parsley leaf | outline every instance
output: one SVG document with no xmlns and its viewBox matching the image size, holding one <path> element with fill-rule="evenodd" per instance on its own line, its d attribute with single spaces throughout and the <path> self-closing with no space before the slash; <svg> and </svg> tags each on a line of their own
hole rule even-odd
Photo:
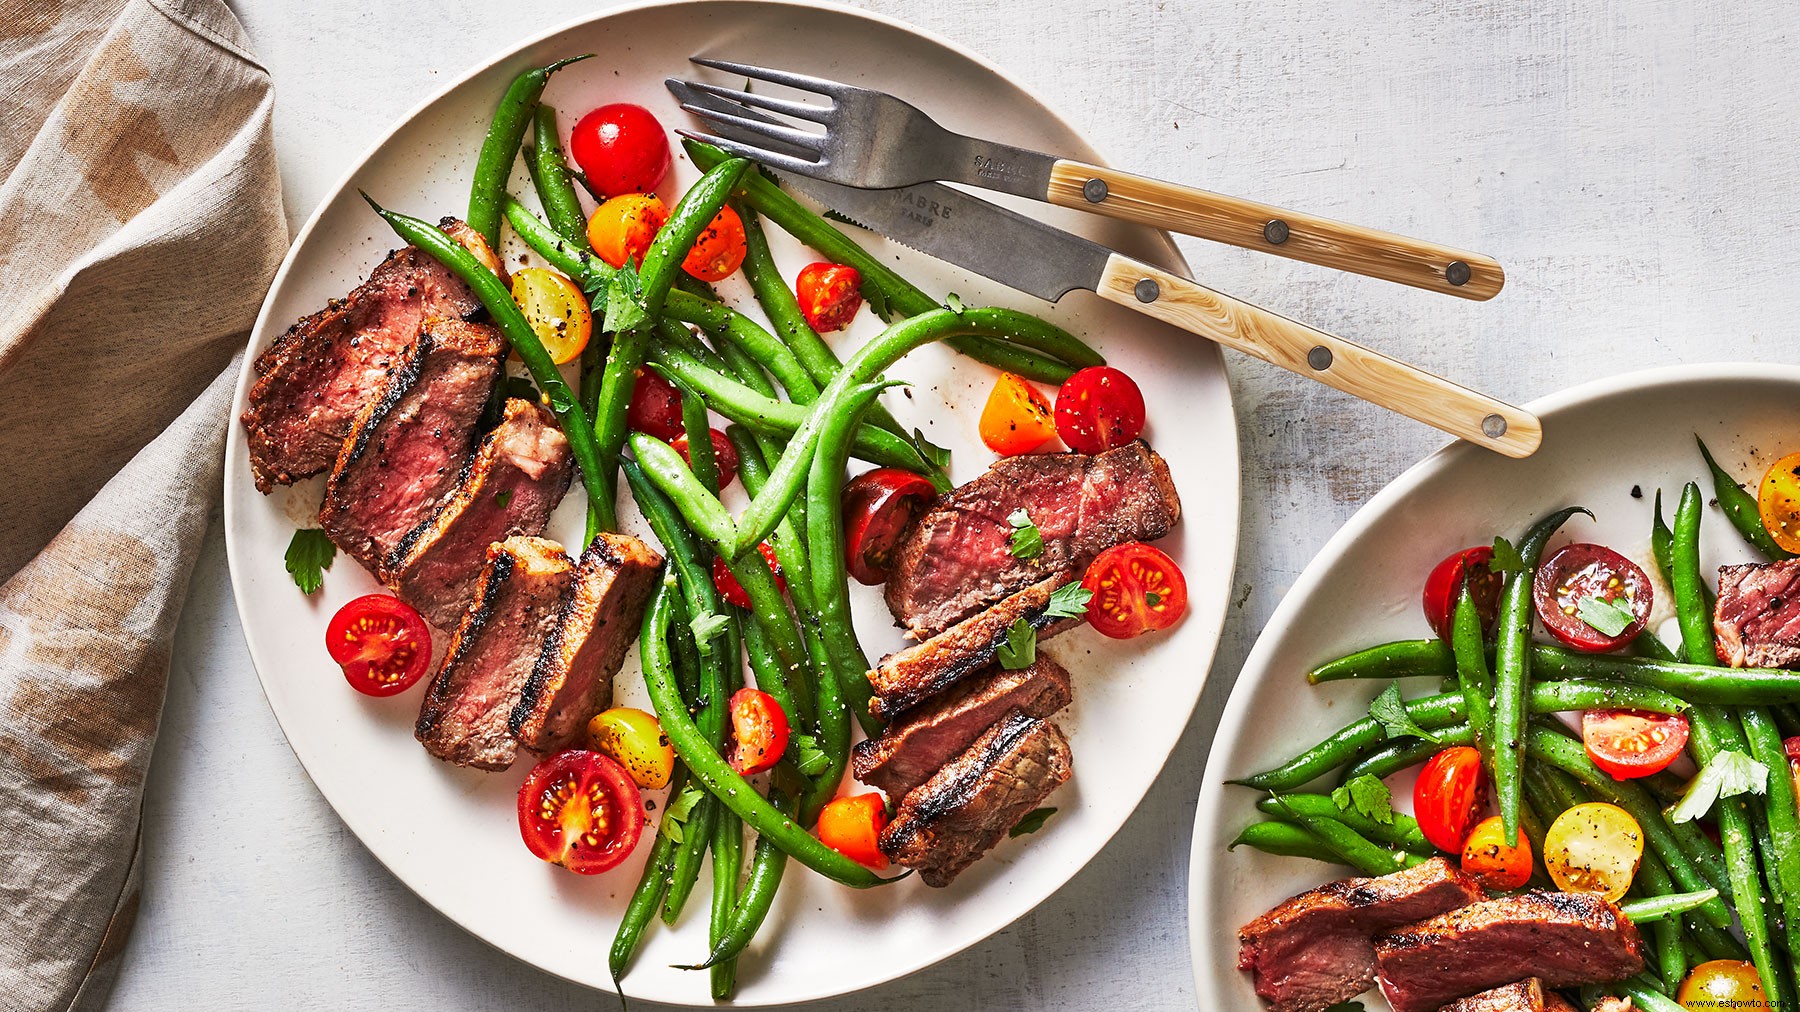
<svg viewBox="0 0 1800 1012">
<path fill-rule="evenodd" d="M 510 489 L 503 489 L 495 494 L 495 501 L 498 507 L 505 510 L 510 504 L 515 493 Z"/>
<path fill-rule="evenodd" d="M 1018 670 L 1026 668 L 1035 662 L 1037 641 L 1036 633 L 1028 620 L 1020 618 L 1008 628 L 1005 642 L 999 645 L 997 655 L 1000 665 L 1007 670 Z"/>
<path fill-rule="evenodd" d="M 710 643 L 724 632 L 729 620 L 726 615 L 714 612 L 693 618 L 690 624 L 693 635 L 702 649 L 707 649 Z"/>
<path fill-rule="evenodd" d="M 1487 564 L 1490 571 L 1499 574 L 1511 574 L 1524 572 L 1526 566 L 1517 549 L 1503 537 L 1495 537 L 1492 558 Z"/>
<path fill-rule="evenodd" d="M 1391 825 L 1394 820 L 1390 791 L 1382 780 L 1370 774 L 1362 774 L 1333 790 L 1330 796 L 1339 811 L 1348 812 L 1353 811 L 1381 825 Z"/>
<path fill-rule="evenodd" d="M 1607 637 L 1617 637 L 1637 619 L 1629 607 L 1629 601 L 1624 604 L 1594 596 L 1587 596 L 1579 599 L 1577 615 L 1581 621 Z"/>
<path fill-rule="evenodd" d="M 503 387 L 505 396 L 537 403 L 541 401 L 540 393 L 530 377 L 521 375 L 511 375 L 506 378 Z"/>
<path fill-rule="evenodd" d="M 887 292 L 872 280 L 864 283 L 860 290 L 871 312 L 885 323 L 894 323 L 898 315 L 892 305 Z"/>
<path fill-rule="evenodd" d="M 660 821 L 659 832 L 668 837 L 672 842 L 679 843 L 683 842 L 683 827 L 691 815 L 694 808 L 704 796 L 703 791 L 695 784 L 690 782 L 684 785 L 680 792 L 671 796 L 667 801 L 663 817 Z"/>
<path fill-rule="evenodd" d="M 650 319 L 643 303 L 644 295 L 641 280 L 635 267 L 628 258 L 625 265 L 615 272 L 606 290 L 604 314 L 604 330 L 615 333 L 622 333 L 643 325 Z"/>
<path fill-rule="evenodd" d="M 1008 515 L 1008 523 L 1013 528 L 1009 551 L 1016 559 L 1027 560 L 1042 556 L 1044 549 L 1044 544 L 1039 530 L 1025 509 L 1021 508 Z"/>
<path fill-rule="evenodd" d="M 1052 593 L 1045 611 L 1045 618 L 1050 619 L 1079 617 L 1085 614 L 1093 594 L 1078 583 L 1073 581 L 1060 587 Z"/>
<path fill-rule="evenodd" d="M 1058 809 L 1054 807 L 1041 807 L 1026 814 L 1020 820 L 1008 833 L 1009 838 L 1018 838 L 1038 831 Z"/>
<path fill-rule="evenodd" d="M 804 733 L 798 733 L 792 737 L 790 747 L 795 757 L 796 768 L 804 775 L 813 776 L 821 772 L 831 764 L 830 758 L 819 746 L 816 739 Z"/>
<path fill-rule="evenodd" d="M 322 587 L 323 571 L 330 569 L 338 549 L 321 529 L 301 529 L 295 531 L 284 557 L 286 571 L 291 575 L 296 586 L 305 594 L 315 593 Z"/>
<path fill-rule="evenodd" d="M 1147 591 L 1145 594 L 1146 603 L 1153 608 L 1159 606 L 1162 602 L 1163 596 L 1153 591 Z"/>
<path fill-rule="evenodd" d="M 921 429 L 915 428 L 913 432 L 913 442 L 923 458 L 933 466 L 941 470 L 947 468 L 951 459 L 951 450 L 935 444 L 925 437 Z"/>
<path fill-rule="evenodd" d="M 964 305 L 961 299 L 956 293 L 952 292 L 947 295 L 944 306 L 952 312 L 960 315 L 964 310 Z"/>
<path fill-rule="evenodd" d="M 1418 726 L 1409 715 L 1400 696 L 1397 684 L 1390 683 L 1386 689 L 1371 703 L 1369 711 L 1371 717 L 1381 724 L 1389 738 L 1406 737 L 1417 737 L 1436 742 L 1440 738 Z"/>
<path fill-rule="evenodd" d="M 1723 750 L 1713 756 L 1689 785 L 1683 796 L 1670 813 L 1671 821 L 1678 823 L 1695 820 L 1709 812 L 1717 801 L 1748 793 L 1765 794 L 1769 769 L 1745 753 L 1733 750 Z"/>
</svg>

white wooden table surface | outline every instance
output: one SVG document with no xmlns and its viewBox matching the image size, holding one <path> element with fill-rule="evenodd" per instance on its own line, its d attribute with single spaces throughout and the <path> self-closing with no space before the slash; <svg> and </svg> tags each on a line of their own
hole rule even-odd
<svg viewBox="0 0 1800 1012">
<path fill-rule="evenodd" d="M 1470 304 L 1193 241 L 1182 243 L 1200 279 L 1518 402 L 1584 380 L 1646 366 L 1728 359 L 1800 361 L 1793 282 L 1800 132 L 1791 83 L 1800 7 L 1768 3 L 1434 0 L 1119 0 L 1102 11 L 1072 0 L 875 0 L 866 6 L 909 19 L 989 56 L 1047 98 L 1121 166 L 1481 250 L 1505 263 L 1510 283 L 1493 303 Z M 180 628 L 167 711 L 145 807 L 145 904 L 113 1000 L 117 1009 L 593 1007 L 610 1001 L 497 954 L 437 915 L 392 878 L 341 825 L 299 768 L 260 694 L 231 601 L 221 536 L 215 524 Z M 1363 500 L 1442 442 L 1434 432 L 1241 358 L 1231 363 L 1245 466 L 1237 596 L 1200 713 L 1143 806 L 1096 861 L 1035 913 L 982 945 L 912 978 L 826 1007 L 1132 1009 L 1192 1008 L 1184 903 L 1189 828 L 1212 726 L 1254 636 L 1311 555 Z M 290 221 L 297 227 L 327 187 L 387 124 L 462 69 L 515 40 L 593 9 L 594 1 L 240 0 L 238 10 L 277 84 L 277 135 Z"/>
</svg>

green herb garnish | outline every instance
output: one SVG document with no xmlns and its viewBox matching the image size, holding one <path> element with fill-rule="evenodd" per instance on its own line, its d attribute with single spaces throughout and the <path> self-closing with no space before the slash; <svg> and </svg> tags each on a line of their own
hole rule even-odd
<svg viewBox="0 0 1800 1012">
<path fill-rule="evenodd" d="M 1044 549 L 1041 533 L 1025 509 L 1021 508 L 1009 515 L 1008 522 L 1013 529 L 1010 538 L 1010 554 L 1021 560 L 1028 560 L 1042 556 Z"/>
<path fill-rule="evenodd" d="M 316 593 L 322 586 L 323 571 L 330 569 L 338 549 L 322 529 L 301 529 L 295 531 L 284 557 L 286 571 L 291 575 L 296 586 L 306 594 Z"/>
</svg>

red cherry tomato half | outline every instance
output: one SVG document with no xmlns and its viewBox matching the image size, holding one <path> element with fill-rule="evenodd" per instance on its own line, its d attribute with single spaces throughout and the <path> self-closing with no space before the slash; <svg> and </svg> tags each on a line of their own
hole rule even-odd
<svg viewBox="0 0 1800 1012">
<path fill-rule="evenodd" d="M 760 690 L 746 687 L 734 693 L 729 704 L 735 743 L 728 763 L 741 775 L 749 775 L 765 771 L 776 765 L 786 750 L 790 732 L 788 718 L 781 706 L 768 694 Z"/>
<path fill-rule="evenodd" d="M 736 477 L 739 465 L 739 460 L 736 450 L 723 433 L 716 429 L 709 429 L 709 435 L 713 446 L 714 458 L 719 474 L 720 489 L 728 487 Z M 685 433 L 673 439 L 672 447 L 691 463 L 689 455 L 689 444 Z"/>
<path fill-rule="evenodd" d="M 646 108 L 633 104 L 617 103 L 603 106 L 582 117 L 571 131 L 570 152 L 591 186 L 607 199 L 627 193 L 653 191 L 666 176 L 671 164 L 671 153 L 666 134 L 660 122 Z"/>
<path fill-rule="evenodd" d="M 627 412 L 627 424 L 630 429 L 646 433 L 664 440 L 673 440 L 681 436 L 683 431 L 680 393 L 668 380 L 654 370 L 641 368 L 636 371 L 634 385 Z"/>
<path fill-rule="evenodd" d="M 1800 736 L 1786 738 L 1784 744 L 1786 754 L 1790 764 L 1790 771 L 1795 784 L 1796 795 L 1800 797 Z"/>
<path fill-rule="evenodd" d="M 1653 593 L 1647 577 L 1637 565 L 1606 547 L 1585 543 L 1571 543 L 1553 553 L 1539 568 L 1533 584 L 1534 605 L 1539 619 L 1553 636 L 1574 649 L 1593 652 L 1613 650 L 1628 644 L 1644 627 L 1652 611 Z M 1582 618 L 1583 604 L 1591 598 L 1625 609 L 1633 618 L 1622 630 L 1609 635 Z"/>
<path fill-rule="evenodd" d="M 1111 638 L 1129 638 L 1154 630 L 1164 630 L 1176 624 L 1185 612 L 1187 591 L 1184 575 L 1173 559 L 1158 549 L 1140 542 L 1128 542 L 1103 551 L 1088 568 L 1082 579 L 1082 586 L 1092 594 L 1087 607 L 1087 619 L 1096 630 Z"/>
<path fill-rule="evenodd" d="M 744 608 L 752 607 L 748 595 L 722 558 L 714 556 L 712 573 L 716 589 L 726 602 Z M 758 547 L 775 576 L 778 588 L 785 592 L 786 584 L 773 549 L 765 542 Z"/>
<path fill-rule="evenodd" d="M 880 585 L 888 579 L 894 551 L 914 519 L 936 500 L 936 491 L 929 480 L 915 473 L 895 468 L 878 468 L 856 476 L 846 484 L 841 500 L 846 541 L 847 570 L 854 578 L 865 585 Z"/>
<path fill-rule="evenodd" d="M 818 333 L 838 331 L 848 326 L 863 304 L 860 288 L 862 283 L 861 275 L 854 267 L 826 262 L 815 262 L 802 269 L 796 281 L 796 296 L 803 315 L 809 326 Z"/>
<path fill-rule="evenodd" d="M 1450 639 L 1455 606 L 1463 583 L 1468 582 L 1484 630 L 1491 631 L 1497 619 L 1498 601 L 1504 577 L 1488 568 L 1494 554 L 1490 546 L 1477 546 L 1453 553 L 1441 561 L 1426 578 L 1423 594 L 1423 607 L 1428 621 L 1440 639 Z"/>
<path fill-rule="evenodd" d="M 1138 438 L 1145 426 L 1146 414 L 1144 398 L 1136 383 L 1121 370 L 1105 366 L 1079 369 L 1063 383 L 1057 394 L 1054 411 L 1056 431 L 1065 444 L 1080 453 L 1093 454 L 1130 443 Z"/>
<path fill-rule="evenodd" d="M 879 870 L 887 866 L 887 858 L 879 848 L 879 836 L 889 821 L 882 796 L 873 792 L 836 798 L 826 804 L 820 813 L 817 825 L 820 842 L 865 866 Z"/>
<path fill-rule="evenodd" d="M 329 621 L 326 637 L 328 654 L 340 665 L 349 684 L 358 691 L 371 696 L 390 696 L 403 691 L 420 680 L 429 666 L 432 652 L 430 630 L 418 611 L 391 595 L 372 594 L 349 601 Z"/>
<path fill-rule="evenodd" d="M 621 863 L 639 841 L 645 820 L 640 791 L 624 767 L 614 759 L 596 751 L 569 749 L 546 757 L 531 770 L 519 792 L 517 805 L 521 837 L 535 856 L 579 874 L 599 874 Z"/>
<path fill-rule="evenodd" d="M 686 273 L 707 282 L 721 281 L 738 270 L 747 254 L 746 234 L 741 219 L 735 210 L 727 206 L 719 211 L 698 237 L 684 260 L 683 267 Z"/>
<path fill-rule="evenodd" d="M 1623 780 L 1647 776 L 1665 769 L 1684 750 L 1689 737 L 1689 722 L 1684 716 L 1660 714 L 1623 709 L 1587 710 L 1582 717 L 1582 737 L 1588 755 L 1595 764 L 1615 779 Z"/>
<path fill-rule="evenodd" d="M 1438 752 L 1424 767 L 1415 785 L 1414 800 L 1416 817 L 1427 840 L 1441 850 L 1451 853 L 1461 853 L 1471 831 L 1478 821 L 1487 804 L 1487 786 L 1478 751 L 1471 747 L 1457 746 Z"/>
</svg>

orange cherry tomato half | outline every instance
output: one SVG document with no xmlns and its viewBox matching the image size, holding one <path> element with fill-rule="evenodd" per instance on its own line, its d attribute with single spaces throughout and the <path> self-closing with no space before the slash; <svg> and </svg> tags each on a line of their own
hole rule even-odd
<svg viewBox="0 0 1800 1012">
<path fill-rule="evenodd" d="M 517 806 L 521 836 L 533 855 L 579 874 L 599 874 L 621 863 L 639 841 L 645 820 L 641 794 L 627 770 L 616 760 L 597 751 L 570 749 L 546 757 L 531 770 L 519 791 Z"/>
<path fill-rule="evenodd" d="M 1571 648 L 1588 652 L 1601 652 L 1617 649 L 1629 643 L 1645 627 L 1653 607 L 1653 590 L 1642 569 L 1613 550 L 1590 543 L 1571 543 L 1559 549 L 1541 564 L 1533 582 L 1533 595 L 1537 616 L 1551 634 Z M 1592 599 L 1603 601 L 1630 614 L 1630 621 L 1622 628 L 1610 633 L 1588 623 L 1582 608 Z"/>
<path fill-rule="evenodd" d="M 1066 445 L 1080 453 L 1093 454 L 1131 443 L 1141 435 L 1146 423 L 1145 403 L 1138 385 L 1124 372 L 1110 367 L 1099 366 L 1080 369 L 1068 378 L 1058 390 L 1055 405 L 1055 421 L 1057 433 Z"/>
<path fill-rule="evenodd" d="M 1478 751 L 1471 747 L 1457 746 L 1438 752 L 1425 765 L 1415 785 L 1414 794 L 1415 815 L 1422 831 L 1430 843 L 1447 853 L 1461 853 L 1471 831 L 1487 805 L 1487 785 Z"/>
<path fill-rule="evenodd" d="M 640 368 L 636 371 L 633 389 L 627 412 L 627 425 L 631 430 L 643 432 L 664 440 L 675 440 L 683 434 L 682 408 L 679 391 L 661 374 L 651 369 Z"/>
<path fill-rule="evenodd" d="M 359 692 L 377 697 L 396 695 L 419 681 L 429 667 L 432 651 L 430 630 L 418 611 L 391 595 L 374 594 L 356 598 L 342 607 L 329 622 L 326 637 L 328 654 L 340 665 L 349 684 Z"/>
<path fill-rule="evenodd" d="M 979 432 L 984 443 L 993 451 L 1004 456 L 1024 454 L 1039 448 L 1056 434 L 1051 408 L 1045 397 L 1023 377 L 1010 373 L 1002 373 L 997 380 L 980 417 Z"/>
<path fill-rule="evenodd" d="M 735 743 L 728 760 L 733 769 L 745 776 L 766 771 L 778 763 L 788 746 L 790 731 L 788 718 L 781 706 L 767 692 L 748 687 L 735 691 L 729 703 Z"/>
<path fill-rule="evenodd" d="M 1794 782 L 1796 795 L 1800 797 L 1800 736 L 1788 737 L 1784 742 L 1785 752 L 1790 764 L 1790 772 Z"/>
<path fill-rule="evenodd" d="M 587 231 L 590 244 L 602 260 L 615 267 L 623 267 L 627 260 L 640 266 L 657 233 L 667 221 L 668 209 L 655 194 L 628 193 L 610 198 L 600 205 L 589 219 Z"/>
<path fill-rule="evenodd" d="M 1463 871 L 1477 879 L 1485 889 L 1496 892 L 1522 888 L 1530 878 L 1533 868 L 1533 860 L 1529 841 L 1520 828 L 1512 845 L 1506 844 L 1502 819 L 1496 816 L 1482 820 L 1470 833 L 1462 848 L 1461 866 Z"/>
<path fill-rule="evenodd" d="M 845 486 L 841 500 L 843 516 L 847 570 L 857 581 L 866 585 L 885 584 L 899 542 L 916 517 L 935 501 L 937 493 L 929 480 L 913 472 L 895 468 L 878 468 L 853 477 Z"/>
<path fill-rule="evenodd" d="M 1685 749 L 1689 736 L 1689 723 L 1686 717 L 1623 709 L 1588 710 L 1582 716 L 1582 737 L 1589 758 L 1607 774 L 1619 780 L 1643 777 L 1664 770 Z"/>
<path fill-rule="evenodd" d="M 1119 639 L 1130 638 L 1151 631 L 1168 629 L 1177 623 L 1185 612 L 1188 594 L 1184 575 L 1173 559 L 1157 548 L 1138 542 L 1128 542 L 1103 551 L 1088 568 L 1082 579 L 1082 587 L 1091 593 L 1086 615 L 1090 624 L 1103 635 Z"/>
<path fill-rule="evenodd" d="M 608 198 L 631 192 L 649 192 L 661 184 L 671 165 L 671 153 L 665 131 L 655 116 L 642 106 L 626 103 L 616 103 L 600 107 L 582 117 L 571 130 L 570 153 L 595 191 Z"/>
<path fill-rule="evenodd" d="M 888 822 L 886 807 L 881 795 L 873 792 L 853 796 L 839 797 L 826 804 L 819 815 L 817 826 L 820 842 L 866 867 L 877 869 L 885 868 L 888 860 L 879 847 L 879 837 Z"/>
<path fill-rule="evenodd" d="M 592 335 L 593 319 L 587 299 L 581 288 L 565 276 L 544 268 L 523 268 L 512 275 L 511 293 L 526 319 L 556 364 L 564 364 L 575 360 L 587 345 Z"/>
<path fill-rule="evenodd" d="M 714 556 L 712 574 L 717 591 L 726 602 L 742 608 L 751 608 L 751 602 L 745 590 L 733 574 L 723 558 Z M 785 593 L 786 583 L 773 549 L 765 542 L 758 546 L 761 553 L 774 573 L 777 587 Z"/>
<path fill-rule="evenodd" d="M 1754 1012 L 1772 1009 L 1754 965 L 1748 961 L 1716 960 L 1703 963 L 1693 969 L 1678 989 L 1676 1000 L 1683 1008 L 1697 1012 Z"/>
<path fill-rule="evenodd" d="M 713 448 L 715 464 L 719 472 L 720 489 L 728 487 L 735 478 L 739 467 L 739 460 L 736 450 L 723 433 L 716 429 L 709 429 L 709 435 Z M 683 458 L 691 463 L 688 440 L 684 432 L 675 438 L 671 445 Z"/>
<path fill-rule="evenodd" d="M 711 222 L 703 230 L 684 260 L 683 267 L 686 272 L 702 281 L 713 282 L 722 280 L 736 272 L 744 260 L 747 250 L 744 228 L 741 219 L 733 208 L 727 206 L 722 208 Z"/>
<path fill-rule="evenodd" d="M 1491 631 L 1497 619 L 1498 602 L 1504 577 L 1488 568 L 1494 554 L 1491 546 L 1477 546 L 1452 553 L 1435 566 L 1426 579 L 1423 591 L 1423 607 L 1427 620 L 1440 639 L 1450 640 L 1455 606 L 1463 584 L 1468 583 L 1484 630 Z"/>
<path fill-rule="evenodd" d="M 1763 477 L 1758 494 L 1759 513 L 1765 528 L 1780 547 L 1791 552 L 1800 553 L 1800 453 L 1793 453 L 1783 457 L 1770 467 Z"/>
<path fill-rule="evenodd" d="M 834 332 L 846 328 L 860 309 L 864 301 L 860 291 L 862 280 L 859 270 L 851 266 L 826 262 L 815 262 L 803 268 L 797 278 L 796 287 L 797 302 L 807 323 L 816 333 Z"/>
</svg>

